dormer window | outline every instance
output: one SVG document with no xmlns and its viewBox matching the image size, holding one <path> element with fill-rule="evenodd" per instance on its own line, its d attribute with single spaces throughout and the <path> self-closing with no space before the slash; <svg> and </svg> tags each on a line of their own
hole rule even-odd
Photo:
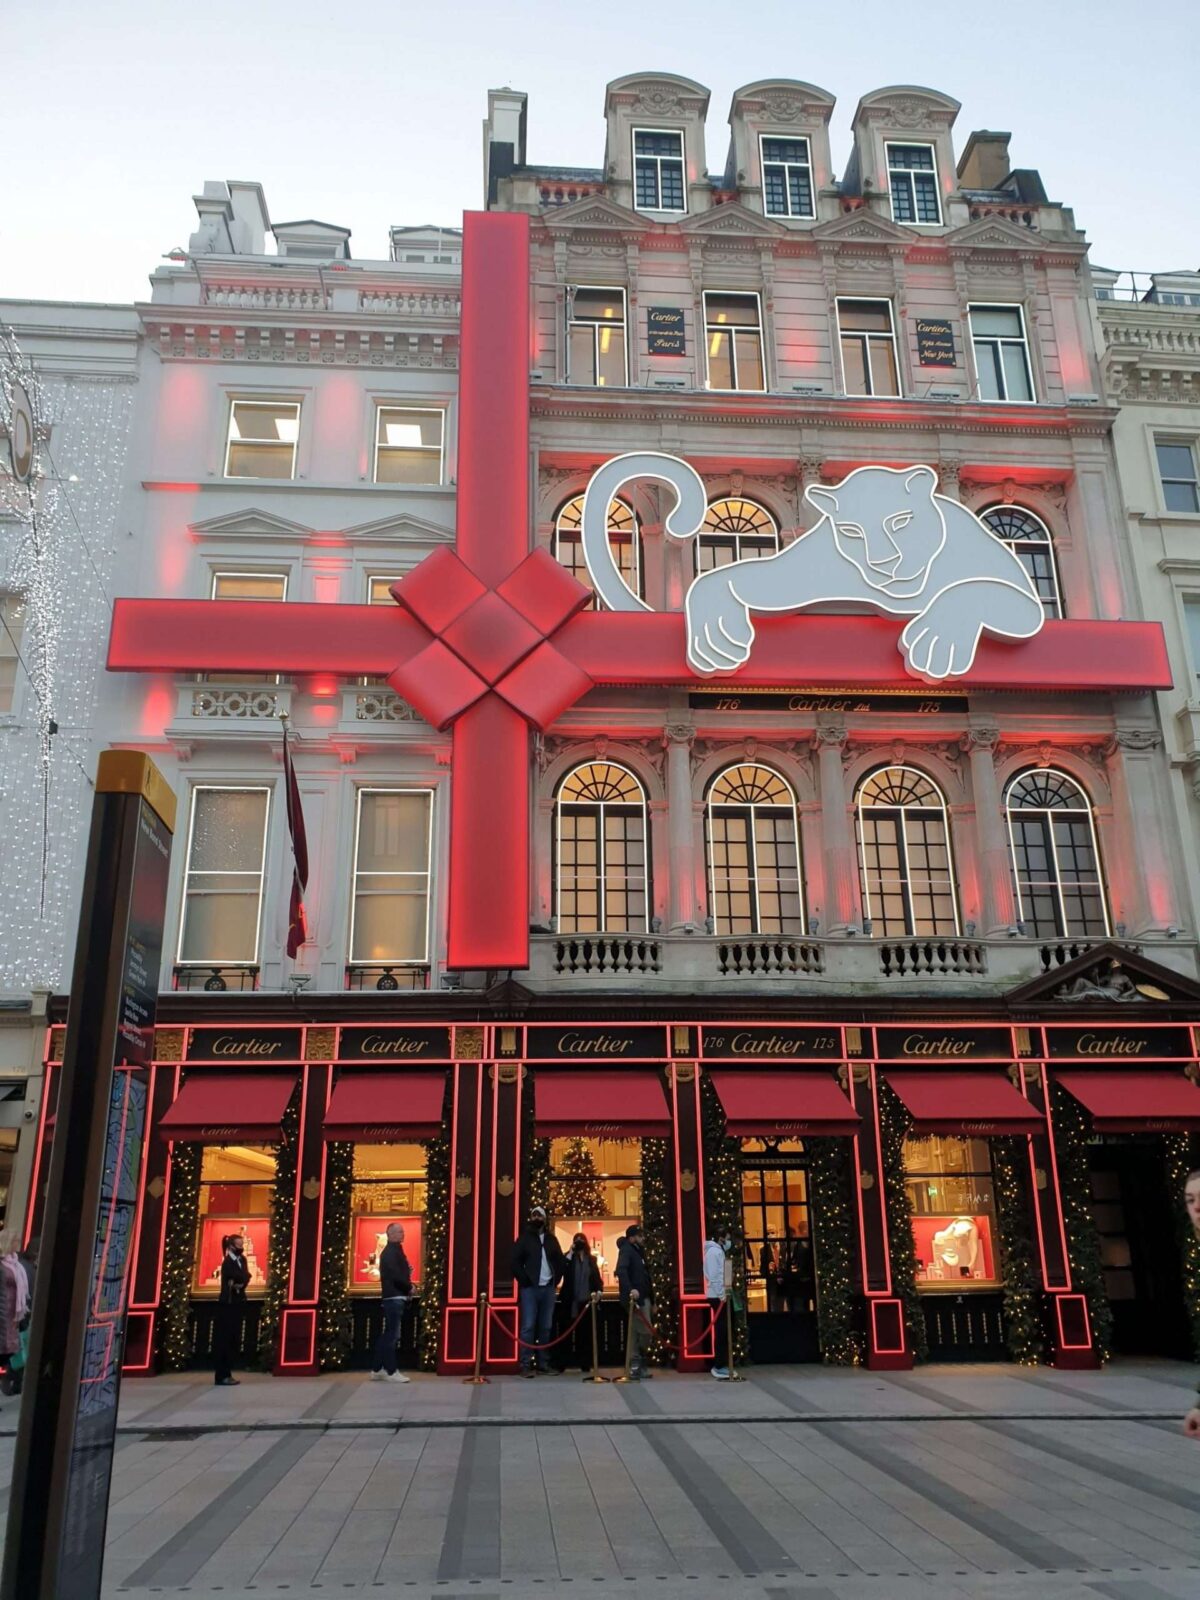
<svg viewBox="0 0 1200 1600">
<path fill-rule="evenodd" d="M 765 215 L 788 218 L 812 218 L 814 214 L 810 148 L 807 138 L 782 138 L 763 135 L 760 140 Z"/>
<path fill-rule="evenodd" d="M 643 211 L 686 213 L 683 134 L 675 131 L 644 129 L 634 129 L 633 144 L 636 208 Z"/>
<path fill-rule="evenodd" d="M 902 224 L 941 226 L 942 220 L 934 146 L 922 144 L 888 144 L 886 148 L 893 221 Z"/>
</svg>

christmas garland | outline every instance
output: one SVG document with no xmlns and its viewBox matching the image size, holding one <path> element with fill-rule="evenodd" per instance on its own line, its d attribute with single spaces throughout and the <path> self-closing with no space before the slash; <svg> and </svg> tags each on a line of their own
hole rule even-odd
<svg viewBox="0 0 1200 1600">
<path fill-rule="evenodd" d="M 320 1298 L 318 1316 L 318 1363 L 323 1370 L 342 1370 L 348 1365 L 353 1342 L 353 1323 L 348 1285 L 354 1145 L 344 1142 L 332 1142 L 327 1145 L 324 1193 L 324 1213 L 320 1267 Z"/>
<path fill-rule="evenodd" d="M 903 1302 L 910 1347 L 917 1362 L 928 1358 L 928 1343 L 923 1307 L 917 1287 L 917 1261 L 913 1225 L 913 1212 L 906 1181 L 904 1144 L 912 1119 L 892 1089 L 881 1078 L 878 1090 L 885 1209 L 887 1220 L 893 1291 Z"/>
<path fill-rule="evenodd" d="M 642 1220 L 646 1264 L 657 1293 L 654 1310 L 656 1336 L 650 1347 L 650 1357 L 661 1365 L 669 1359 L 667 1344 L 678 1344 L 678 1302 L 672 1288 L 678 1283 L 678 1269 L 674 1207 L 674 1181 L 670 1139 L 643 1138 L 641 1142 L 642 1170 Z"/>
<path fill-rule="evenodd" d="M 1193 1139 L 1187 1134 L 1164 1135 L 1165 1177 L 1169 1192 L 1168 1199 L 1177 1221 L 1177 1236 L 1179 1240 L 1183 1296 L 1194 1359 L 1200 1360 L 1200 1241 L 1184 1208 L 1183 1195 L 1188 1175 L 1191 1171 L 1200 1170 L 1200 1159 L 1196 1154 Z"/>
<path fill-rule="evenodd" d="M 1050 1093 L 1063 1219 L 1074 1288 L 1086 1297 L 1095 1352 L 1103 1363 L 1112 1357 L 1113 1319 L 1105 1288 L 1099 1238 L 1091 1205 L 1091 1187 L 1087 1148 L 1091 1135 L 1089 1122 L 1080 1104 L 1056 1083 Z"/>
<path fill-rule="evenodd" d="M 996 1137 L 991 1140 L 992 1169 L 997 1203 L 999 1241 L 1004 1290 L 1005 1339 L 1012 1361 L 1022 1365 L 1036 1365 L 1044 1359 L 1045 1348 L 1042 1324 L 1040 1279 L 1035 1252 L 1035 1224 L 1028 1198 L 1028 1165 L 1027 1140 L 1016 1137 Z"/>
<path fill-rule="evenodd" d="M 441 1131 L 437 1137 L 426 1141 L 426 1193 L 424 1274 L 420 1286 L 420 1307 L 418 1342 L 418 1362 L 423 1370 L 436 1371 L 445 1300 L 448 1265 L 451 1179 L 449 1119 L 452 1073 L 448 1078 L 443 1107 Z"/>
<path fill-rule="evenodd" d="M 830 1365 L 857 1366 L 863 1361 L 863 1337 L 856 1327 L 853 1286 L 855 1221 L 852 1212 L 850 1141 L 838 1138 L 816 1138 L 805 1142 L 808 1159 L 808 1198 L 818 1285 L 817 1298 L 818 1331 L 822 1360 Z"/>
<path fill-rule="evenodd" d="M 270 1208 L 270 1228 L 265 1290 L 261 1300 L 257 1339 L 257 1361 L 262 1370 L 271 1370 L 275 1363 L 281 1318 L 287 1299 L 289 1271 L 293 1241 L 299 1122 L 298 1096 L 294 1093 L 282 1120 L 282 1140 L 276 1147 L 276 1173 Z"/>
<path fill-rule="evenodd" d="M 194 1143 L 175 1143 L 171 1154 L 170 1187 L 164 1242 L 162 1278 L 157 1333 L 159 1363 L 164 1371 L 177 1371 L 187 1368 L 191 1358 L 189 1327 L 199 1205 L 202 1146 Z"/>
<path fill-rule="evenodd" d="M 734 1320 L 733 1325 L 735 1363 L 740 1366 L 749 1360 L 745 1250 L 741 1199 L 740 1140 L 727 1135 L 725 1114 L 710 1078 L 706 1074 L 701 1077 L 700 1088 L 705 1205 L 709 1238 L 720 1239 L 729 1236 L 732 1240 Z"/>
</svg>

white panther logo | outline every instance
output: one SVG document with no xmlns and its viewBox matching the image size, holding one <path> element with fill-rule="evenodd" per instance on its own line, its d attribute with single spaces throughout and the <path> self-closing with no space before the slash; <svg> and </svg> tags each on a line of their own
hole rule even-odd
<svg viewBox="0 0 1200 1600">
<path fill-rule="evenodd" d="M 867 605 L 909 619 L 897 645 L 911 674 L 935 681 L 969 672 L 983 631 L 1011 640 L 1033 637 L 1046 620 L 1040 599 L 1018 557 L 960 503 L 935 493 L 936 475 L 928 465 L 899 468 L 868 466 L 855 469 L 835 488 L 807 487 L 804 498 L 823 515 L 814 527 L 772 558 L 744 560 L 700 574 L 691 585 L 686 600 L 688 663 L 701 675 L 732 672 L 748 661 L 755 635 L 751 613 Z M 620 574 L 607 538 L 607 507 L 624 485 L 645 477 L 672 487 L 677 502 L 665 521 L 666 533 L 679 540 L 693 539 L 703 523 L 707 501 L 703 483 L 692 467 L 677 457 L 656 453 L 634 453 L 611 459 L 593 474 L 583 499 L 582 538 L 585 560 L 600 598 L 614 611 L 648 610 Z"/>
</svg>

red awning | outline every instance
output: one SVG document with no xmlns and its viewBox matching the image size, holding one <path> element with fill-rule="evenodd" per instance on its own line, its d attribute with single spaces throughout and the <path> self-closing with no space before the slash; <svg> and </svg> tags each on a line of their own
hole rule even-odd
<svg viewBox="0 0 1200 1600">
<path fill-rule="evenodd" d="M 537 1137 L 668 1137 L 672 1130 L 671 1119 L 658 1074 L 654 1071 L 595 1072 L 539 1070 L 535 1082 L 535 1131 Z"/>
<path fill-rule="evenodd" d="M 437 1137 L 441 1130 L 445 1080 L 444 1073 L 381 1072 L 344 1075 L 337 1082 L 325 1114 L 324 1139 L 362 1143 L 393 1143 Z"/>
<path fill-rule="evenodd" d="M 1200 1090 L 1180 1071 L 1159 1070 L 1136 1072 L 1068 1071 L 1055 1073 L 1055 1079 L 1090 1112 L 1096 1132 L 1131 1132 L 1142 1131 L 1181 1132 L 1200 1127 Z"/>
<path fill-rule="evenodd" d="M 887 1080 L 914 1118 L 916 1132 L 967 1136 L 1014 1135 L 1035 1133 L 1045 1126 L 1042 1118 L 1005 1075 L 996 1071 L 974 1072 L 886 1072 Z"/>
<path fill-rule="evenodd" d="M 852 1104 L 829 1072 L 776 1073 L 752 1071 L 714 1071 L 709 1075 L 726 1114 L 728 1134 L 735 1137 L 850 1135 L 857 1131 L 860 1119 Z"/>
<path fill-rule="evenodd" d="M 294 1072 L 268 1076 L 235 1075 L 203 1071 L 191 1073 L 158 1126 L 162 1138 L 217 1144 L 237 1142 L 266 1144 L 282 1140 L 282 1120 L 297 1081 Z"/>
</svg>

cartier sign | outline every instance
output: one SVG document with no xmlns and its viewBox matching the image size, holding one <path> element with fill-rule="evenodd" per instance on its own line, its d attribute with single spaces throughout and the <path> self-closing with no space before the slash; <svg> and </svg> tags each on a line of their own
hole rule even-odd
<svg viewBox="0 0 1200 1600">
<path fill-rule="evenodd" d="M 1014 1053 L 1009 1030 L 1000 1028 L 954 1029 L 932 1027 L 915 1029 L 884 1027 L 877 1029 L 877 1055 L 879 1059 L 916 1061 L 932 1063 L 980 1059 L 1009 1059 Z"/>
<path fill-rule="evenodd" d="M 1141 1030 L 1127 1027 L 1115 1028 L 1046 1028 L 1048 1054 L 1054 1058 L 1079 1057 L 1121 1060 L 1191 1057 L 1192 1045 L 1188 1028 L 1168 1026 Z"/>
<path fill-rule="evenodd" d="M 665 1027 L 643 1027 L 554 1025 L 550 1027 L 530 1027 L 527 1031 L 527 1056 L 532 1059 L 583 1059 L 628 1062 L 667 1057 Z"/>
<path fill-rule="evenodd" d="M 297 1027 L 269 1028 L 200 1027 L 192 1029 L 187 1055 L 189 1061 L 251 1062 L 255 1063 L 296 1062 L 302 1059 L 301 1029 Z"/>
<path fill-rule="evenodd" d="M 705 1058 L 772 1060 L 840 1058 L 842 1051 L 840 1030 L 836 1028 L 774 1027 L 720 1028 L 705 1027 L 702 1031 L 702 1053 Z"/>
<path fill-rule="evenodd" d="M 449 1060 L 451 1056 L 449 1029 L 445 1027 L 372 1027 L 348 1026 L 341 1028 L 338 1059 L 345 1061 L 370 1061 Z"/>
</svg>

